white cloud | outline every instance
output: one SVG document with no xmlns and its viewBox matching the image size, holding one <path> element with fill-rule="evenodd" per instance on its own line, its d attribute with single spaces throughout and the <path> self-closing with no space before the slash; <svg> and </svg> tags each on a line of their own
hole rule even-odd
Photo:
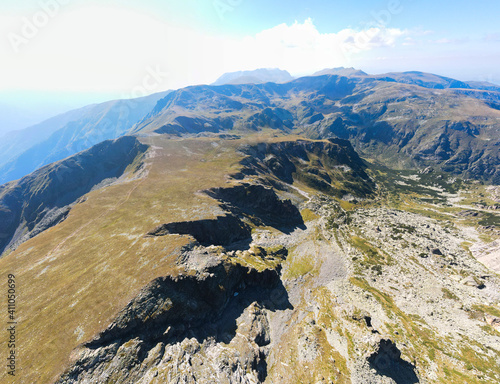
<svg viewBox="0 0 500 384">
<path fill-rule="evenodd" d="M 393 46 L 397 38 L 406 33 L 398 29 L 387 29 L 373 28 L 362 31 L 347 29 L 342 30 L 337 33 L 320 33 L 310 18 L 303 23 L 296 22 L 291 25 L 282 24 L 262 32 L 253 37 L 246 38 L 242 43 L 238 42 L 239 48 L 235 48 L 239 55 L 245 57 L 244 62 L 236 60 L 234 66 L 246 64 L 248 69 L 260 67 L 277 67 L 288 70 L 293 73 L 302 73 L 330 67 L 347 65 L 352 55 L 379 47 Z"/>
<path fill-rule="evenodd" d="M 223 72 L 266 67 L 279 67 L 293 73 L 308 73 L 324 68 L 351 64 L 349 60 L 366 51 L 395 46 L 399 38 L 409 33 L 393 28 L 372 28 L 360 31 L 345 29 L 335 33 L 320 33 L 311 19 L 290 25 L 282 24 L 254 35 L 240 39 L 224 36 L 211 36 L 199 31 L 167 24 L 151 15 L 138 13 L 127 9 L 98 6 L 88 6 L 83 8 L 62 9 L 25 44 L 19 45 L 19 53 L 15 53 L 7 38 L 2 41 L 1 49 L 6 53 L 0 64 L 0 86 L 4 89 L 46 89 L 92 91 L 112 91 L 129 93 L 131 89 L 141 84 L 151 68 L 161 68 L 161 72 L 169 75 L 158 78 L 155 91 L 192 84 L 213 82 Z M 18 17 L 1 17 L 0 22 L 0 33 L 4 36 L 15 33 L 21 36 L 22 20 Z"/>
</svg>

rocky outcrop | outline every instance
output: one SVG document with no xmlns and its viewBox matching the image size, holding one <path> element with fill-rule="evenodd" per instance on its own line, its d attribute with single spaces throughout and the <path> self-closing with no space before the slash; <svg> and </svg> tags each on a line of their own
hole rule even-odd
<svg viewBox="0 0 500 384">
<path fill-rule="evenodd" d="M 112 324 L 98 336 L 74 352 L 75 362 L 57 383 L 72 383 L 119 382 L 124 383 L 149 382 L 155 377 L 166 382 L 177 383 L 216 382 L 226 383 L 235 382 L 251 383 L 264 381 L 267 373 L 266 360 L 267 351 L 265 347 L 270 343 L 269 325 L 265 309 L 278 310 L 290 307 L 286 291 L 281 283 L 279 274 L 280 268 L 260 271 L 224 261 L 216 256 L 207 254 L 205 258 L 206 268 L 200 268 L 193 274 L 157 278 L 144 288 L 120 313 Z"/>
<path fill-rule="evenodd" d="M 208 219 L 195 221 L 177 222 L 162 224 L 146 235 L 151 236 L 163 236 L 169 234 L 173 234 L 192 235 L 201 245 L 229 245 L 239 241 L 251 239 L 251 228 L 246 224 L 233 215 L 228 215 L 224 216 L 220 216 L 215 219 Z"/>
<path fill-rule="evenodd" d="M 11 182 L 0 186 L 0 252 L 9 249 L 14 249 L 23 242 L 65 219 L 73 203 L 97 186 L 121 176 L 125 170 L 135 159 L 146 151 L 148 146 L 142 144 L 134 137 L 125 136 L 114 141 L 105 141 L 85 151 L 61 161 L 48 165 L 17 181 Z"/>
<path fill-rule="evenodd" d="M 254 146 L 245 146 L 240 150 L 249 156 L 242 161 L 244 167 L 241 173 L 251 175 L 272 175 L 280 181 L 290 184 L 295 180 L 300 181 L 313 188 L 332 195 L 341 196 L 348 194 L 361 197 L 365 197 L 373 193 L 375 185 L 365 172 L 366 165 L 353 148 L 349 141 L 341 139 L 330 139 L 326 141 L 311 141 L 307 140 L 287 141 L 272 143 L 264 143 Z"/>
<path fill-rule="evenodd" d="M 256 226 L 271 226 L 285 230 L 291 230 L 297 227 L 302 227 L 304 223 L 299 211 L 290 200 L 280 200 L 273 189 L 260 185 L 244 183 L 228 188 L 216 188 L 205 191 L 206 194 L 220 201 L 223 208 L 237 215 L 247 218 Z"/>
<path fill-rule="evenodd" d="M 193 221 L 167 223 L 150 232 L 149 236 L 169 235 L 164 239 L 135 237 L 144 253 L 132 252 L 131 258 L 138 258 L 151 282 L 141 290 L 134 288 L 127 304 L 114 312 L 113 319 L 87 333 L 79 333 L 83 322 L 103 320 L 102 307 L 107 305 L 106 297 L 100 296 L 100 307 L 89 311 L 79 324 L 64 324 L 64 333 L 73 332 L 87 342 L 74 350 L 67 370 L 59 379 L 59 383 L 285 383 L 349 383 L 395 384 L 474 381 L 499 382 L 498 364 L 500 339 L 496 333 L 498 326 L 499 279 L 473 259 L 466 246 L 468 240 L 452 222 L 456 210 L 447 210 L 444 220 L 436 220 L 440 205 L 432 204 L 432 216 L 404 211 L 397 199 L 398 209 L 385 206 L 383 195 L 376 200 L 347 204 L 296 182 L 306 172 L 331 185 L 339 180 L 343 173 L 355 172 L 356 162 L 335 164 L 333 154 L 343 141 L 273 143 L 241 148 L 256 156 L 246 158 L 244 168 L 256 178 L 242 175 L 240 184 L 229 178 L 225 186 L 192 193 L 211 195 L 210 210 L 194 210 Z M 441 173 L 429 170 L 419 174 L 398 173 L 397 180 L 410 192 L 410 179 L 438 190 Z M 93 283 L 85 279 L 80 290 L 74 290 L 68 303 L 84 299 Z M 123 267 L 123 258 L 119 254 L 109 274 L 101 275 L 112 279 L 116 271 Z M 190 234 L 197 240 L 182 248 L 176 248 L 187 241 L 178 234 Z M 300 207 L 305 223 L 301 224 L 296 208 L 282 196 L 288 197 Z M 123 251 L 119 244 L 107 254 L 96 258 L 108 262 L 115 250 Z M 415 191 L 409 209 L 422 209 Z M 124 286 L 129 281 L 115 278 L 113 284 Z M 381 191 L 386 192 L 384 183 L 377 178 Z M 388 188 L 389 199 L 399 196 Z M 285 185 L 288 176 L 295 185 Z M 225 216 L 211 216 L 225 210 Z M 457 199 L 449 191 L 448 199 Z"/>
</svg>

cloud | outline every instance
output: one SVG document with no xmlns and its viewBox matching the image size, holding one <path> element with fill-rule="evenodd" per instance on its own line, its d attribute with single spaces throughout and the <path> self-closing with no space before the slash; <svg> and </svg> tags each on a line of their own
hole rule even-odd
<svg viewBox="0 0 500 384">
<path fill-rule="evenodd" d="M 38 89 L 127 92 L 141 84 L 152 68 L 161 70 L 162 76 L 152 91 L 181 87 L 186 85 L 212 82 L 224 72 L 267 67 L 279 67 L 295 74 L 309 73 L 324 68 L 350 65 L 350 60 L 368 51 L 395 46 L 400 38 L 406 36 L 409 32 L 394 28 L 372 28 L 364 30 L 345 29 L 334 33 L 320 33 L 311 19 L 289 25 L 281 24 L 253 35 L 241 38 L 226 36 L 209 35 L 201 31 L 167 23 L 151 15 L 121 8 L 98 6 L 87 6 L 78 8 L 62 9 L 25 44 L 20 45 L 17 55 L 5 39 L 1 42 L 3 51 L 7 53 L 0 63 L 0 86 L 4 89 Z M 4 37 L 11 33 L 22 34 L 22 18 L 10 18 L 7 23 L 1 23 L 0 32 Z"/>
<path fill-rule="evenodd" d="M 304 73 L 328 67 L 347 65 L 352 56 L 362 52 L 384 47 L 393 47 L 400 36 L 404 36 L 406 32 L 399 29 L 374 28 L 358 31 L 351 29 L 345 29 L 335 33 L 320 33 L 310 18 L 301 23 L 296 22 L 291 25 L 282 24 L 242 40 L 233 42 L 231 49 L 235 54 L 225 62 L 228 70 L 249 69 L 264 67 L 278 67 L 294 73 Z"/>
</svg>

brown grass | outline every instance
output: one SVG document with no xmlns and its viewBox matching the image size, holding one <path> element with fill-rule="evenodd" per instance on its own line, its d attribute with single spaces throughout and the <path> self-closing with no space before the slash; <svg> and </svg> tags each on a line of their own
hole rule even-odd
<svg viewBox="0 0 500 384">
<path fill-rule="evenodd" d="M 18 288 L 18 369 L 15 383 L 51 383 L 58 377 L 69 363 L 68 357 L 76 346 L 88 340 L 107 327 L 119 311 L 150 281 L 159 276 L 178 273 L 173 262 L 181 249 L 189 240 L 179 235 L 145 239 L 144 234 L 162 222 L 213 217 L 218 202 L 195 192 L 203 189 L 226 184 L 225 174 L 237 171 L 239 159 L 230 143 L 214 148 L 210 139 L 177 141 L 154 138 L 151 144 L 162 148 L 149 166 L 149 176 L 89 193 L 86 201 L 74 207 L 67 220 L 30 240 L 0 260 L 0 271 L 16 274 Z M 0 340 L 0 350 L 7 350 L 4 331 Z M 0 382 L 6 382 L 6 369 L 1 369 Z"/>
</svg>

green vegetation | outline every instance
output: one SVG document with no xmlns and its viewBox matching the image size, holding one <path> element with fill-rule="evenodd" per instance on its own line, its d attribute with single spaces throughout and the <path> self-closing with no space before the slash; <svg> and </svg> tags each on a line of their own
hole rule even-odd
<svg viewBox="0 0 500 384">
<path fill-rule="evenodd" d="M 493 226 L 500 227 L 500 214 L 496 213 L 482 212 L 481 215 L 483 218 L 477 222 L 479 223 L 477 224 L 484 226 Z"/>
<path fill-rule="evenodd" d="M 317 215 L 309 209 L 306 208 L 301 211 L 302 219 L 303 217 L 304 222 L 312 221 L 317 219 L 320 217 Z"/>
<path fill-rule="evenodd" d="M 442 288 L 443 296 L 447 299 L 456 300 L 454 301 L 459 301 L 459 298 L 452 292 L 448 289 L 446 288 Z"/>
<path fill-rule="evenodd" d="M 391 258 L 387 257 L 381 253 L 378 249 L 373 246 L 367 241 L 361 238 L 356 236 L 352 236 L 350 240 L 351 244 L 363 253 L 366 256 L 360 260 L 356 257 L 352 259 L 358 266 L 357 272 L 361 275 L 363 271 L 370 270 L 377 275 L 382 275 L 383 269 L 383 265 L 391 264 Z"/>
<path fill-rule="evenodd" d="M 70 364 L 68 357 L 76 346 L 90 339 L 109 325 L 116 315 L 143 287 L 156 277 L 186 273 L 176 262 L 182 248 L 190 242 L 187 236 L 170 235 L 152 238 L 143 235 L 164 222 L 212 218 L 221 212 L 220 203 L 201 193 L 203 189 L 226 186 L 237 181 L 228 179 L 226 175 L 241 172 L 243 155 L 239 151 L 242 146 L 258 142 L 262 137 L 254 136 L 230 141 L 208 138 L 184 139 L 149 138 L 144 140 L 155 146 L 153 157 L 137 157 L 127 171 L 134 172 L 145 166 L 147 176 L 91 192 L 71 212 L 67 220 L 34 238 L 0 260 L 0 269 L 9 271 L 30 284 L 23 287 L 23 321 L 19 327 L 26 341 L 20 349 L 20 357 L 27 368 L 23 375 L 29 382 L 50 382 Z M 297 382 L 327 381 L 349 383 L 349 363 L 328 341 L 329 332 L 336 332 L 342 339 L 349 354 L 353 355 L 358 347 L 355 332 L 368 332 L 365 323 L 350 320 L 347 325 L 335 309 L 337 304 L 326 287 L 314 288 L 312 277 L 319 276 L 322 258 L 320 245 L 337 235 L 352 253 L 347 255 L 347 281 L 372 296 L 383 309 L 389 320 L 382 330 L 403 346 L 404 357 L 423 372 L 434 363 L 439 367 L 436 374 L 441 382 L 483 382 L 495 379 L 498 368 L 494 366 L 498 353 L 484 349 L 468 340 L 459 345 L 438 334 L 418 315 L 406 313 L 398 307 L 390 294 L 367 283 L 376 276 L 388 275 L 394 260 L 376 240 L 365 239 L 361 228 L 354 226 L 355 210 L 360 207 L 389 206 L 442 220 L 451 220 L 446 230 L 451 229 L 461 208 L 455 209 L 446 205 L 446 193 L 456 193 L 468 184 L 441 172 L 419 174 L 414 171 L 396 171 L 372 164 L 369 171 L 380 187 L 376 194 L 351 173 L 329 168 L 323 158 L 308 153 L 306 164 L 297 164 L 296 183 L 308 193 L 325 192 L 334 197 L 321 197 L 330 204 L 332 215 L 326 218 L 326 229 L 310 227 L 320 217 L 309 208 L 301 209 L 301 216 L 308 226 L 307 240 L 294 248 L 253 246 L 250 250 L 228 255 L 222 247 L 218 252 L 226 260 L 260 270 L 283 268 L 283 281 L 306 281 L 300 294 L 309 295 L 320 303 L 314 326 L 304 324 L 313 315 L 300 318 L 297 307 L 281 339 L 279 361 L 293 366 Z M 309 362 L 299 361 L 296 340 L 305 331 L 317 345 L 318 357 Z M 418 245 L 408 238 L 417 233 L 417 226 L 402 224 L 392 228 L 391 238 L 418 251 Z M 483 320 L 485 314 L 500 317 L 500 311 L 493 306 L 477 305 L 470 312 L 470 317 Z M 262 132 L 266 141 L 278 142 L 290 139 L 271 130 Z M 445 299 L 459 301 L 459 297 L 446 287 L 441 292 Z M 481 223 L 497 223 L 497 215 L 481 214 Z M 366 197 L 348 202 L 337 199 L 347 193 Z M 271 368 L 271 373 L 286 375 L 288 368 L 279 364 Z M 275 227 L 255 229 L 253 235 L 264 229 L 282 235 Z M 57 333 L 52 331 L 56 312 L 60 326 Z M 483 330 L 494 337 L 498 333 L 491 326 Z M 39 364 L 39 356 L 50 356 L 50 361 Z M 423 263 L 413 256 L 408 258 L 409 263 Z M 277 182 L 273 175 L 265 175 L 264 180 Z M 401 292 L 408 287 L 398 286 L 395 290 Z M 427 253 L 421 252 L 420 257 L 429 257 Z M 478 371 L 482 378 L 474 377 Z M 454 358 L 464 363 L 464 368 Z"/>
<path fill-rule="evenodd" d="M 303 276 L 310 273 L 315 273 L 316 269 L 316 261 L 312 254 L 299 254 L 298 255 L 296 251 L 292 251 L 288 259 L 289 266 L 285 275 L 286 279 L 294 279 L 298 277 Z"/>
<path fill-rule="evenodd" d="M 285 261 L 288 254 L 288 250 L 282 246 L 271 247 L 267 248 L 257 247 L 253 246 L 250 251 L 237 251 L 235 257 L 225 257 L 226 260 L 232 263 L 250 267 L 258 271 L 262 271 L 268 269 L 276 269 Z"/>
<path fill-rule="evenodd" d="M 483 314 L 487 314 L 500 318 L 500 310 L 497 308 L 492 306 L 484 305 L 474 305 L 472 308 L 477 311 L 482 313 Z"/>
</svg>

